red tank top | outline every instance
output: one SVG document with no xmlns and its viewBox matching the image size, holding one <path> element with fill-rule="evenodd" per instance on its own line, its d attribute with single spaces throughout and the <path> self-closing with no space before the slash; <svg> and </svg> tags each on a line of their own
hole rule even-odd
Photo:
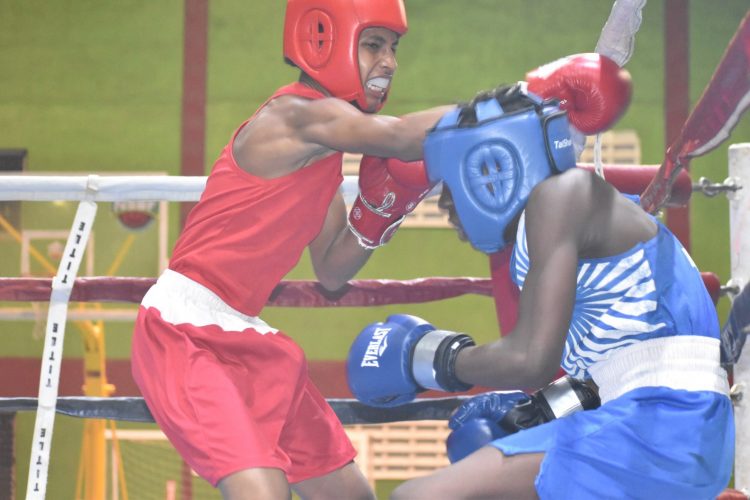
<svg viewBox="0 0 750 500">
<path fill-rule="evenodd" d="M 341 171 L 342 153 L 335 153 L 311 165 L 279 178 L 265 179 L 257 177 L 241 169 L 233 159 L 232 148 L 235 137 L 248 120 L 239 127 L 213 166 L 200 200 L 189 214 L 186 225 L 175 246 L 169 267 L 210 289 L 236 310 L 253 317 L 259 314 L 275 286 L 298 262 L 304 250 L 321 229 L 331 201 L 343 179 Z M 294 83 L 278 89 L 268 100 L 290 94 L 312 99 L 322 98 L 324 94 L 298 83 Z"/>
</svg>

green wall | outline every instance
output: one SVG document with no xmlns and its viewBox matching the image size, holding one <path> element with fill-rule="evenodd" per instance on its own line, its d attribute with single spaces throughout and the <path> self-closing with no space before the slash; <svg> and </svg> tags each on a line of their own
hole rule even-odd
<svg viewBox="0 0 750 500">
<path fill-rule="evenodd" d="M 29 148 L 29 171 L 86 173 L 144 171 L 179 174 L 183 22 L 183 3 L 175 0 L 99 2 L 87 1 L 0 0 L 0 148 Z M 406 0 L 411 30 L 400 45 L 398 57 L 400 65 L 385 113 L 400 114 L 429 106 L 467 99 L 479 90 L 523 78 L 525 71 L 571 53 L 592 51 L 612 4 L 602 0 Z M 297 77 L 295 71 L 281 62 L 281 41 L 284 1 L 213 0 L 210 6 L 206 164 L 208 168 L 233 131 L 277 87 Z M 409 312 L 423 316 L 442 328 L 467 330 L 483 341 L 497 337 L 493 303 L 487 298 L 470 296 L 438 303 L 413 306 L 306 310 L 270 307 L 262 314 L 265 320 L 295 336 L 312 359 L 343 359 L 353 336 L 363 325 L 393 312 Z M 661 0 L 651 0 L 644 10 L 634 56 L 627 66 L 635 80 L 632 107 L 616 128 L 636 129 L 642 141 L 643 163 L 660 164 L 664 150 L 664 8 Z M 450 230 L 402 229 L 387 246 L 376 253 L 358 277 L 404 279 L 428 276 L 487 276 L 487 259 L 458 241 Z M 748 7 L 746 0 L 692 1 L 690 5 L 690 96 L 696 102 Z M 727 201 L 722 197 L 706 199 L 696 194 L 691 205 L 694 259 L 702 270 L 716 272 L 724 283 L 729 277 Z M 71 498 L 81 422 L 60 419 L 55 435 L 51 484 L 56 498 Z M 103 206 L 97 225 L 97 274 L 104 274 L 125 234 Z M 41 341 L 30 338 L 31 322 L 5 322 L 0 356 L 40 356 Z M 128 256 L 119 274 L 151 276 L 155 268 L 154 227 L 139 234 L 139 250 Z M 28 227 L 67 227 L 75 206 L 35 207 L 28 203 L 23 206 L 23 224 Z M 693 179 L 704 176 L 720 182 L 726 177 L 727 145 L 692 163 Z M 21 415 L 18 420 L 18 496 L 25 490 L 32 415 Z M 130 325 L 108 325 L 107 351 L 110 358 L 128 358 Z M 0 238 L 0 270 L 4 276 L 17 274 L 18 248 L 9 238 Z M 81 356 L 80 338 L 71 327 L 65 346 L 65 356 Z M 745 142 L 750 136 L 750 125 L 746 117 L 734 131 L 730 142 Z M 305 257 L 288 278 L 312 278 L 310 265 Z M 727 300 L 720 303 L 722 318 L 727 312 Z M 178 230 L 174 224 L 169 238 L 174 241 Z"/>
</svg>

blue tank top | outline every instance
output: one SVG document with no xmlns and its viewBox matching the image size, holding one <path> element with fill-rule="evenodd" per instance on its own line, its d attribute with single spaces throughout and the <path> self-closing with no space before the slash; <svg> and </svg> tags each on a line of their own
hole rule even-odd
<svg viewBox="0 0 750 500">
<path fill-rule="evenodd" d="M 682 335 L 693 335 L 719 338 L 719 324 L 716 310 L 696 266 L 680 242 L 661 222 L 654 218 L 658 226 L 657 236 L 618 255 L 593 259 L 580 259 L 577 268 L 577 282 L 575 303 L 561 361 L 562 368 L 575 378 L 588 378 L 588 368 L 623 347 L 652 338 Z M 525 227 L 525 214 L 521 215 L 511 262 L 511 277 L 521 289 L 530 266 Z"/>
</svg>

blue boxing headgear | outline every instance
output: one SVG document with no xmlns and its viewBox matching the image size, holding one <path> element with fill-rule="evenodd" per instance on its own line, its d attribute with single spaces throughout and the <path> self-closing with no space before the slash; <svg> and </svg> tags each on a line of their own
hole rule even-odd
<svg viewBox="0 0 750 500">
<path fill-rule="evenodd" d="M 451 191 L 456 210 L 468 239 L 475 248 L 486 253 L 496 252 L 508 244 L 504 237 L 505 229 L 524 207 L 533 188 L 547 177 L 575 166 L 576 158 L 570 134 L 567 113 L 559 108 L 557 101 L 544 100 L 532 93 L 527 92 L 523 83 L 478 96 L 468 105 L 460 106 L 444 115 L 427 136 L 424 143 L 424 158 L 429 178 L 433 182 L 443 181 Z"/>
</svg>

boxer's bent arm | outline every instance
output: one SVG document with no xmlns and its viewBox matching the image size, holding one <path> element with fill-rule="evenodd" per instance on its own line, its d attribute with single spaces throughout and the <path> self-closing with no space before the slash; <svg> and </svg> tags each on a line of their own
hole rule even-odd
<svg viewBox="0 0 750 500">
<path fill-rule="evenodd" d="M 358 243 L 356 238 L 348 228 L 346 208 L 343 197 L 339 191 L 334 197 L 330 205 L 321 231 L 308 246 L 314 270 L 317 277 L 322 286 L 329 290 L 336 290 L 340 288 L 358 272 L 368 259 L 373 251 L 363 249 Z"/>
<path fill-rule="evenodd" d="M 562 175 L 540 184 L 532 194 L 526 210 L 526 226 L 531 265 L 520 297 L 518 321 L 513 331 L 504 338 L 492 343 L 466 349 L 460 354 L 456 363 L 456 372 L 460 380 L 468 383 L 502 389 L 525 387 L 542 387 L 553 379 L 558 369 L 575 300 L 578 254 L 584 232 L 583 224 L 589 224 L 593 217 L 589 194 L 581 192 L 585 187 L 582 182 L 573 183 L 568 179 L 561 181 Z"/>
<path fill-rule="evenodd" d="M 434 126 L 441 117 L 455 106 L 442 106 L 397 117 L 363 113 L 349 104 L 338 99 L 322 99 L 309 102 L 297 112 L 292 126 L 296 129 L 297 136 L 302 142 L 319 144 L 325 147 L 335 150 L 381 157 L 397 158 L 406 162 L 423 158 L 423 142 L 427 130 Z"/>
</svg>

